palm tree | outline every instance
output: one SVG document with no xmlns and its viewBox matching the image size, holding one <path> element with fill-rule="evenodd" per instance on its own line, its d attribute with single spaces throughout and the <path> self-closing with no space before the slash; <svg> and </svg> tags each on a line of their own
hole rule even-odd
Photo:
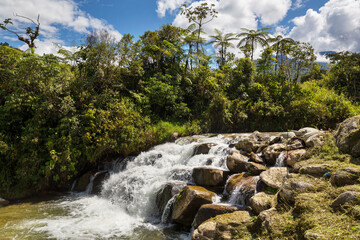
<svg viewBox="0 0 360 240">
<path fill-rule="evenodd" d="M 252 30 L 244 28 L 241 28 L 244 32 L 237 35 L 237 37 L 240 37 L 241 39 L 237 46 L 240 48 L 240 47 L 244 45 L 248 45 L 250 47 L 251 53 L 251 61 L 253 61 L 253 57 L 257 44 L 259 44 L 262 46 L 268 45 L 267 39 L 268 37 L 269 31 L 268 33 L 269 28 L 264 28 L 257 30 Z"/>
<path fill-rule="evenodd" d="M 232 33 L 228 33 L 224 34 L 219 30 L 215 28 L 215 35 L 209 36 L 213 39 L 208 43 L 212 44 L 214 43 L 215 44 L 215 48 L 220 48 L 220 66 L 223 66 L 225 63 L 227 51 L 228 46 L 229 47 L 234 47 L 234 46 L 230 41 L 239 39 L 238 38 L 234 36 L 237 34 Z"/>
<path fill-rule="evenodd" d="M 196 25 L 195 23 L 192 24 L 187 27 L 189 28 L 183 29 L 182 36 L 184 43 L 188 45 L 188 53 L 186 57 L 185 67 L 185 71 L 187 70 L 189 63 L 189 58 L 190 60 L 190 66 L 192 70 L 192 62 L 194 57 L 193 54 L 193 48 L 195 47 L 196 43 L 198 40 L 197 34 Z"/>
<path fill-rule="evenodd" d="M 273 43 L 272 47 L 276 52 L 276 59 L 277 61 L 275 67 L 275 72 L 277 71 L 278 65 L 278 56 L 280 55 L 278 54 L 283 55 L 283 51 L 286 45 L 290 45 L 296 43 L 294 42 L 296 41 L 291 38 L 285 38 L 281 35 L 276 35 L 278 36 L 268 39 L 268 41 Z M 282 55 L 281 57 L 280 59 L 282 60 Z"/>
</svg>

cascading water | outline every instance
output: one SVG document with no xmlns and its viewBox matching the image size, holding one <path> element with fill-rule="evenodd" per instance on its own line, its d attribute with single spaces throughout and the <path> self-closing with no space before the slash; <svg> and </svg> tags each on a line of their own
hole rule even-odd
<svg viewBox="0 0 360 240">
<path fill-rule="evenodd" d="M 189 239 L 189 233 L 181 233 L 168 230 L 170 225 L 164 223 L 169 217 L 169 208 L 165 208 L 164 212 L 160 213 L 156 206 L 156 194 L 163 185 L 172 181 L 180 181 L 186 184 L 192 184 L 191 172 L 194 167 L 205 166 L 227 170 L 226 163 L 226 157 L 231 151 L 230 144 L 237 142 L 238 138 L 227 138 L 220 135 L 215 137 L 199 136 L 194 136 L 190 138 L 181 138 L 175 143 L 168 143 L 159 145 L 148 151 L 142 153 L 136 157 L 128 158 L 123 161 L 116 161 L 110 172 L 110 177 L 104 182 L 100 196 L 89 195 L 85 193 L 77 194 L 57 201 L 56 205 L 68 213 L 61 216 L 50 215 L 40 220 L 26 222 L 33 231 L 45 232 L 49 238 L 64 239 L 105 239 L 109 238 L 124 239 Z M 193 155 L 195 148 L 201 143 L 213 143 L 208 154 Z M 219 202 L 219 197 L 213 201 Z"/>
</svg>

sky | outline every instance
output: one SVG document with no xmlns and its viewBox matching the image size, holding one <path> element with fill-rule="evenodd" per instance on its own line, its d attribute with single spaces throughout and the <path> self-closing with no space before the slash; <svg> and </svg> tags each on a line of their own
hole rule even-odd
<svg viewBox="0 0 360 240">
<path fill-rule="evenodd" d="M 185 3 L 189 6 L 195 6 L 203 2 L 214 3 L 218 11 L 218 17 L 203 27 L 210 36 L 215 28 L 219 29 L 226 33 L 231 32 L 240 34 L 241 28 L 256 29 L 266 27 L 271 28 L 270 32 L 275 35 L 279 34 L 300 41 L 310 43 L 314 48 L 319 61 L 324 60 L 320 53 L 324 51 L 345 51 L 360 52 L 360 0 L 205 0 L 201 1 L 191 0 L 0 0 L 0 21 L 11 17 L 14 21 L 12 29 L 20 31 L 31 25 L 29 21 L 15 15 L 22 15 L 35 20 L 40 14 L 40 35 L 36 44 L 36 54 L 57 53 L 57 48 L 54 43 L 67 47 L 79 46 L 90 32 L 104 29 L 111 33 L 118 41 L 123 34 L 130 33 L 137 38 L 146 31 L 159 29 L 163 24 L 170 24 L 186 28 L 189 24 L 188 20 L 180 13 L 180 7 Z M 26 46 L 16 39 L 15 35 L 0 29 L 0 42 L 7 42 L 12 46 L 26 49 Z M 239 49 L 233 49 L 233 53 L 240 53 Z"/>
</svg>

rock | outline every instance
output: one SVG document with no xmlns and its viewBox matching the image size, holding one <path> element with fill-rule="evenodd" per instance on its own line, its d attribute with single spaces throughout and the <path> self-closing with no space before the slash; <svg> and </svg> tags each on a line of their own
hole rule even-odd
<svg viewBox="0 0 360 240">
<path fill-rule="evenodd" d="M 229 194 L 234 191 L 237 187 L 241 186 L 242 189 L 246 189 L 250 191 L 254 191 L 255 193 L 256 188 L 256 184 L 258 180 L 258 178 L 253 176 L 248 176 L 247 174 L 241 173 L 243 174 L 235 174 L 231 176 L 230 176 L 225 187 L 226 192 Z"/>
<path fill-rule="evenodd" d="M 162 186 L 156 195 L 156 204 L 161 214 L 164 210 L 168 202 L 172 197 L 180 192 L 186 185 L 184 182 L 178 181 L 171 181 L 173 182 L 169 182 Z"/>
<path fill-rule="evenodd" d="M 339 195 L 334 201 L 331 205 L 331 207 L 335 210 L 340 210 L 347 204 L 356 205 L 360 205 L 360 192 L 348 191 L 350 192 L 345 192 Z"/>
<path fill-rule="evenodd" d="M 278 136 L 272 136 L 270 139 L 269 145 L 271 145 L 279 143 L 284 143 L 285 141 L 286 140 L 282 137 Z"/>
<path fill-rule="evenodd" d="M 235 144 L 235 147 L 240 150 L 242 150 L 249 153 L 252 152 L 257 152 L 263 148 L 268 145 L 268 139 L 270 138 L 258 132 L 253 132 L 248 138 L 240 139 L 238 143 Z"/>
<path fill-rule="evenodd" d="M 207 166 L 212 165 L 213 161 L 214 163 L 214 158 L 208 158 L 205 164 Z"/>
<path fill-rule="evenodd" d="M 338 146 L 339 150 L 345 153 L 351 154 L 354 157 L 360 157 L 360 148 L 359 150 L 360 142 L 360 115 L 358 115 L 351 118 L 347 119 L 338 125 L 336 131 L 334 135 L 336 144 Z"/>
<path fill-rule="evenodd" d="M 286 165 L 289 166 L 294 167 L 294 165 L 298 162 L 302 160 L 306 153 L 306 150 L 304 149 L 297 149 L 299 150 L 294 150 L 288 151 L 288 156 L 286 160 L 285 161 Z"/>
<path fill-rule="evenodd" d="M 301 149 L 305 147 L 305 143 L 301 140 L 297 138 L 292 139 L 289 143 L 287 148 L 289 149 L 287 150 L 294 150 Z"/>
<path fill-rule="evenodd" d="M 174 204 L 172 216 L 172 221 L 189 226 L 191 225 L 198 210 L 202 205 L 212 203 L 212 199 L 217 195 L 210 191 L 209 191 L 202 187 L 196 186 L 187 186 L 182 189 Z"/>
<path fill-rule="evenodd" d="M 325 164 L 319 164 L 317 165 L 311 165 L 303 167 L 300 169 L 300 173 L 303 174 L 307 174 L 316 177 L 321 177 L 325 174 L 331 171 L 329 166 Z"/>
<path fill-rule="evenodd" d="M 296 134 L 293 132 L 283 132 L 279 134 L 279 136 L 284 138 L 285 139 L 290 139 L 296 137 Z"/>
<path fill-rule="evenodd" d="M 8 205 L 10 202 L 9 201 L 4 199 L 0 197 L 0 207 Z"/>
<path fill-rule="evenodd" d="M 261 230 L 271 233 L 275 231 L 275 229 L 279 228 L 280 224 L 281 225 L 280 221 L 279 214 L 276 209 L 277 208 L 270 208 L 270 209 L 263 211 L 259 214 L 257 219 L 256 221 L 256 225 L 260 226 Z"/>
<path fill-rule="evenodd" d="M 194 229 L 195 229 L 201 224 L 207 220 L 221 214 L 230 213 L 239 210 L 237 207 L 228 205 L 212 204 L 205 204 L 201 206 L 196 215 L 194 221 L 192 225 L 193 225 Z"/>
<path fill-rule="evenodd" d="M 322 235 L 318 233 L 313 232 L 310 230 L 309 230 L 305 232 L 304 236 L 305 240 L 313 240 L 320 239 L 324 239 L 326 238 Z"/>
<path fill-rule="evenodd" d="M 227 178 L 228 174 L 222 170 L 218 169 L 200 167 L 198 168 L 194 168 L 193 171 L 192 176 L 196 184 L 202 186 L 217 186 L 225 183 L 225 182 Z"/>
<path fill-rule="evenodd" d="M 262 158 L 257 154 L 256 154 L 253 152 L 251 152 L 249 158 L 250 156 L 250 160 L 248 160 L 256 163 L 263 164 L 264 162 Z"/>
<path fill-rule="evenodd" d="M 273 195 L 269 195 L 263 192 L 261 192 L 254 195 L 254 196 L 250 198 L 250 205 L 253 211 L 257 214 L 258 214 L 263 211 L 267 210 L 275 206 L 274 196 Z"/>
<path fill-rule="evenodd" d="M 237 172 L 239 173 L 247 171 L 246 168 L 246 163 L 248 162 L 248 158 L 240 153 L 241 152 L 237 150 L 233 150 L 230 155 L 228 155 L 226 160 L 226 164 L 228 168 L 231 172 Z"/>
<path fill-rule="evenodd" d="M 274 144 L 267 147 L 263 150 L 263 155 L 265 159 L 265 162 L 270 165 L 274 165 L 276 162 L 277 157 L 281 154 L 282 151 L 286 150 L 286 145 L 284 144 Z"/>
<path fill-rule="evenodd" d="M 326 134 L 322 132 L 318 132 L 320 133 L 315 133 L 313 134 L 305 140 L 305 143 L 307 147 L 313 147 L 318 145 L 322 145 L 325 141 L 326 137 Z"/>
<path fill-rule="evenodd" d="M 330 181 L 333 186 L 340 186 L 351 185 L 355 184 L 360 183 L 360 169 L 346 168 L 348 169 L 345 169 L 339 170 L 331 174 Z"/>
<path fill-rule="evenodd" d="M 179 133 L 178 132 L 174 132 L 174 134 L 173 132 L 169 139 L 170 142 L 173 142 L 179 138 Z"/>
<path fill-rule="evenodd" d="M 88 185 L 89 185 L 89 184 L 91 180 L 92 174 L 89 170 L 89 172 L 87 172 L 80 177 L 76 183 L 75 186 L 74 190 L 80 192 L 82 192 L 86 190 Z"/>
<path fill-rule="evenodd" d="M 284 179 L 288 174 L 288 171 L 286 167 L 281 167 L 279 168 L 270 168 L 269 170 L 265 171 L 260 174 L 260 180 L 266 185 L 270 187 L 275 189 L 279 189 L 282 187 Z"/>
<path fill-rule="evenodd" d="M 204 143 L 202 144 L 201 144 L 195 147 L 194 154 L 192 155 L 207 154 L 208 154 L 210 150 L 212 147 L 218 145 L 214 143 Z"/>
<path fill-rule="evenodd" d="M 290 178 L 285 181 L 283 186 L 279 192 L 279 195 L 282 200 L 286 203 L 290 204 L 291 205 L 295 203 L 295 198 L 298 194 L 307 192 L 312 191 L 316 188 L 311 184 L 307 182 L 296 179 L 292 179 Z"/>
<path fill-rule="evenodd" d="M 319 130 L 314 128 L 308 127 L 304 127 L 306 128 L 302 128 L 297 131 L 294 131 L 294 133 L 295 133 L 297 137 L 302 137 L 306 134 L 311 133 L 315 133 L 319 132 Z"/>
<path fill-rule="evenodd" d="M 91 190 L 91 194 L 97 194 L 101 193 L 102 187 L 103 182 L 109 177 L 109 172 L 107 171 L 101 171 L 103 172 L 99 172 L 94 175 L 92 191 Z"/>
<path fill-rule="evenodd" d="M 246 165 L 246 171 L 247 171 L 249 175 L 255 175 L 255 176 L 260 174 L 261 172 L 266 171 L 266 167 L 263 165 L 257 163 L 251 162 L 247 162 Z"/>
<path fill-rule="evenodd" d="M 247 229 L 251 222 L 251 217 L 247 211 L 234 211 L 236 212 L 219 215 L 204 222 L 194 231 L 192 236 L 192 240 L 211 240 L 216 239 L 220 240 L 243 239 L 251 239 L 251 235 Z"/>
</svg>

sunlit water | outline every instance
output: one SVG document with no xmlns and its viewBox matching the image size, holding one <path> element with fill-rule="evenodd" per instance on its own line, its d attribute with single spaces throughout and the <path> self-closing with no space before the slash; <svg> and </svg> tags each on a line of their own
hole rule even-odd
<svg viewBox="0 0 360 240">
<path fill-rule="evenodd" d="M 127 162 L 126 166 L 115 166 L 109 178 L 103 185 L 102 191 L 100 196 L 89 195 L 84 193 L 78 194 L 72 194 L 56 199 L 11 205 L 0 209 L 0 239 L 142 239 L 146 240 L 159 239 L 189 239 L 189 233 L 180 231 L 175 226 L 168 224 L 162 224 L 161 219 L 163 214 L 158 211 L 155 202 L 157 191 L 166 183 L 170 181 L 182 181 L 191 185 L 191 171 L 194 167 L 205 166 L 223 169 L 227 169 L 225 159 L 231 150 L 228 144 L 236 142 L 238 138 L 220 136 L 214 137 L 199 136 L 191 138 L 183 138 L 174 143 L 168 143 L 157 146 Z M 195 148 L 200 143 L 211 143 L 218 144 L 212 147 L 209 153 L 192 156 Z"/>
</svg>

